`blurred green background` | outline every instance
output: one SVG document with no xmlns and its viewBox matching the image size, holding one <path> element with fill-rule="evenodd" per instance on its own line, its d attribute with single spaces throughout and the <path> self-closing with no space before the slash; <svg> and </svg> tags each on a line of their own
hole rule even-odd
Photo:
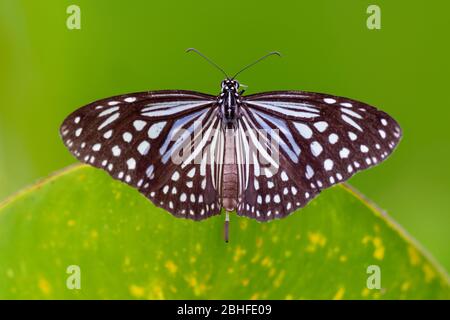
<svg viewBox="0 0 450 320">
<path fill-rule="evenodd" d="M 339 1 L 331 0 L 309 1 L 133 1 L 26 1 L 0 0 L 0 199 L 44 176 L 76 161 L 62 145 L 57 130 L 64 117 L 77 108 L 94 100 L 122 93 L 160 89 L 191 89 L 217 94 L 222 75 L 198 57 L 184 52 L 187 47 L 197 47 L 231 73 L 268 51 L 279 50 L 285 56 L 281 59 L 274 58 L 242 74 L 238 80 L 249 86 L 248 93 L 281 89 L 297 89 L 329 93 L 358 99 L 381 108 L 398 120 L 404 131 L 403 141 L 390 159 L 381 165 L 351 179 L 350 183 L 383 208 L 430 251 L 449 270 L 450 175 L 448 122 L 450 118 L 448 87 L 450 67 L 449 59 L 450 3 L 442 1 L 412 3 L 408 1 Z M 382 30 L 370 30 L 366 28 L 367 8 L 372 3 L 381 7 Z M 81 7 L 81 30 L 68 30 L 66 26 L 66 9 L 71 3 Z"/>
</svg>

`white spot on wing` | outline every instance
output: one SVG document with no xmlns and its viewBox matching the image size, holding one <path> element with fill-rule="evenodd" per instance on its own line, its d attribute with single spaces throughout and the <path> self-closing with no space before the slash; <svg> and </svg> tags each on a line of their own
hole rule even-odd
<svg viewBox="0 0 450 320">
<path fill-rule="evenodd" d="M 136 101 L 136 98 L 134 97 L 128 97 L 124 99 L 124 101 L 130 103 Z"/>
<path fill-rule="evenodd" d="M 306 139 L 308 139 L 312 137 L 312 131 L 307 125 L 302 123 L 294 122 L 294 125 L 300 134 L 300 135 Z"/>
<path fill-rule="evenodd" d="M 141 120 L 135 120 L 133 123 L 134 128 L 138 131 L 140 131 L 145 127 L 147 123 L 145 121 Z"/>
<path fill-rule="evenodd" d="M 356 134 L 352 132 L 348 132 L 348 135 L 351 141 L 355 141 L 357 139 L 357 135 Z"/>
<path fill-rule="evenodd" d="M 326 159 L 324 162 L 324 167 L 326 171 L 328 171 L 332 170 L 334 164 L 332 160 L 330 159 Z"/>
<path fill-rule="evenodd" d="M 369 151 L 368 147 L 365 145 L 361 145 L 360 148 L 361 152 L 366 153 Z"/>
<path fill-rule="evenodd" d="M 350 152 L 349 149 L 348 149 L 344 147 L 344 148 L 341 149 L 339 153 L 340 157 L 343 158 L 347 158 Z"/>
<path fill-rule="evenodd" d="M 101 145 L 102 144 L 99 143 L 95 144 L 92 148 L 92 150 L 97 152 L 98 151 L 101 149 Z"/>
<path fill-rule="evenodd" d="M 119 146 L 115 145 L 112 149 L 112 151 L 113 155 L 117 157 L 120 156 L 121 152 L 121 150 Z"/>
<path fill-rule="evenodd" d="M 187 174 L 188 177 L 193 178 L 195 174 L 196 170 L 196 169 L 194 166 Z"/>
<path fill-rule="evenodd" d="M 104 133 L 103 137 L 106 139 L 112 138 L 111 137 L 113 132 L 112 130 L 108 130 L 108 131 Z"/>
<path fill-rule="evenodd" d="M 315 141 L 313 141 L 310 146 L 312 154 L 316 157 L 320 155 L 322 153 L 323 149 L 319 142 Z"/>
<path fill-rule="evenodd" d="M 131 133 L 127 132 L 124 132 L 122 136 L 124 141 L 128 143 L 131 142 L 131 141 L 133 137 Z"/>
<path fill-rule="evenodd" d="M 331 144 L 335 144 L 338 140 L 339 138 L 337 134 L 333 133 L 329 135 L 328 139 Z"/>
<path fill-rule="evenodd" d="M 343 108 L 341 108 L 341 110 L 342 112 L 359 119 L 362 119 L 362 116 L 355 112 L 349 109 Z"/>
<path fill-rule="evenodd" d="M 313 177 L 314 173 L 314 171 L 310 165 L 307 165 L 306 167 L 306 171 L 305 175 L 307 179 L 311 179 Z"/>
<path fill-rule="evenodd" d="M 146 141 L 142 141 L 138 146 L 137 148 L 139 153 L 142 155 L 146 155 L 148 152 L 150 148 L 150 143 Z"/>
<path fill-rule="evenodd" d="M 154 124 L 149 128 L 148 132 L 148 136 L 152 139 L 153 139 L 157 138 L 166 125 L 166 121 L 162 121 Z"/>
<path fill-rule="evenodd" d="M 344 114 L 341 115 L 341 116 L 344 121 L 353 127 L 360 131 L 363 131 L 361 127 L 352 119 L 348 116 Z"/>
<path fill-rule="evenodd" d="M 146 173 L 147 177 L 151 178 L 154 170 L 154 165 L 151 165 L 147 168 Z"/>
<path fill-rule="evenodd" d="M 114 114 L 107 118 L 98 128 L 98 130 L 100 130 L 102 129 L 113 122 L 114 121 L 118 119 L 120 115 L 119 113 L 114 113 Z"/>
<path fill-rule="evenodd" d="M 136 167 L 136 162 L 134 158 L 131 158 L 127 160 L 127 165 L 129 170 L 134 170 Z"/>
<path fill-rule="evenodd" d="M 110 114 L 120 109 L 118 108 L 120 107 L 111 107 L 113 108 L 109 108 L 101 112 L 98 116 L 98 117 L 102 117 Z"/>
<path fill-rule="evenodd" d="M 171 178 L 173 181 L 177 181 L 180 177 L 180 175 L 178 171 L 175 171 L 172 176 Z"/>
<path fill-rule="evenodd" d="M 314 127 L 320 132 L 324 132 L 327 128 L 328 127 L 328 123 L 324 121 L 320 121 L 315 123 L 314 122 Z"/>
</svg>

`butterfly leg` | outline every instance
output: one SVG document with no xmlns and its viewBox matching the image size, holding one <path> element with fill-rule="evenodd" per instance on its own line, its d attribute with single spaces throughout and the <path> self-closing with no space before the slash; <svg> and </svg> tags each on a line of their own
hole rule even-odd
<svg viewBox="0 0 450 320">
<path fill-rule="evenodd" d="M 229 241 L 229 213 L 230 212 L 226 211 L 225 219 L 224 230 L 224 239 L 227 244 Z"/>
</svg>

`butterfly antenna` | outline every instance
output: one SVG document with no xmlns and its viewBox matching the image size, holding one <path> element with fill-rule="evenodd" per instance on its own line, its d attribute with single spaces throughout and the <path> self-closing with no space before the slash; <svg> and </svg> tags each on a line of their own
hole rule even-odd
<svg viewBox="0 0 450 320">
<path fill-rule="evenodd" d="M 199 51 L 197 49 L 193 48 L 189 48 L 185 51 L 187 52 L 191 52 L 191 51 L 196 53 L 202 57 L 212 65 L 222 72 L 228 80 L 229 78 L 225 71 L 214 62 Z"/>
<path fill-rule="evenodd" d="M 281 54 L 277 51 L 273 51 L 275 52 L 271 52 L 258 59 L 252 63 L 248 65 L 235 74 L 231 79 L 235 79 L 240 73 L 256 64 L 270 56 L 275 55 L 281 57 Z"/>
</svg>

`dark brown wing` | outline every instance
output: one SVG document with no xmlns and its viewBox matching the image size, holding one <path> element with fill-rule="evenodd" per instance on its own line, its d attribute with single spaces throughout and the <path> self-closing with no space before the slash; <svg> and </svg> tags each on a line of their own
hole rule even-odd
<svg viewBox="0 0 450 320">
<path fill-rule="evenodd" d="M 63 140 L 69 151 L 81 161 L 106 171 L 114 178 L 122 181 L 137 189 L 154 203 L 176 216 L 198 220 L 220 213 L 219 197 L 217 161 L 201 161 L 211 154 L 212 143 L 219 143 L 220 135 L 216 129 L 221 127 L 220 119 L 217 115 L 218 109 L 214 96 L 188 91 L 152 91 L 116 96 L 91 103 L 77 110 L 65 119 L 60 129 Z M 183 156 L 188 153 L 196 154 L 196 158 Z M 202 128 L 203 132 L 197 132 L 196 128 Z M 207 139 L 204 131 L 209 131 Z"/>
<path fill-rule="evenodd" d="M 240 198 L 237 213 L 264 221 L 283 217 L 304 206 L 322 190 L 350 178 L 355 173 L 380 163 L 393 151 L 401 137 L 401 130 L 397 122 L 386 113 L 364 103 L 346 98 L 316 93 L 293 91 L 277 91 L 246 96 L 242 107 L 243 115 L 239 122 L 239 130 L 246 132 L 250 130 L 267 132 L 258 139 L 247 134 L 241 136 L 241 141 L 237 140 L 236 150 L 243 149 L 252 163 L 247 164 L 247 160 L 243 159 L 240 169 Z M 279 152 L 261 152 L 269 149 L 274 142 L 278 145 Z"/>
</svg>

